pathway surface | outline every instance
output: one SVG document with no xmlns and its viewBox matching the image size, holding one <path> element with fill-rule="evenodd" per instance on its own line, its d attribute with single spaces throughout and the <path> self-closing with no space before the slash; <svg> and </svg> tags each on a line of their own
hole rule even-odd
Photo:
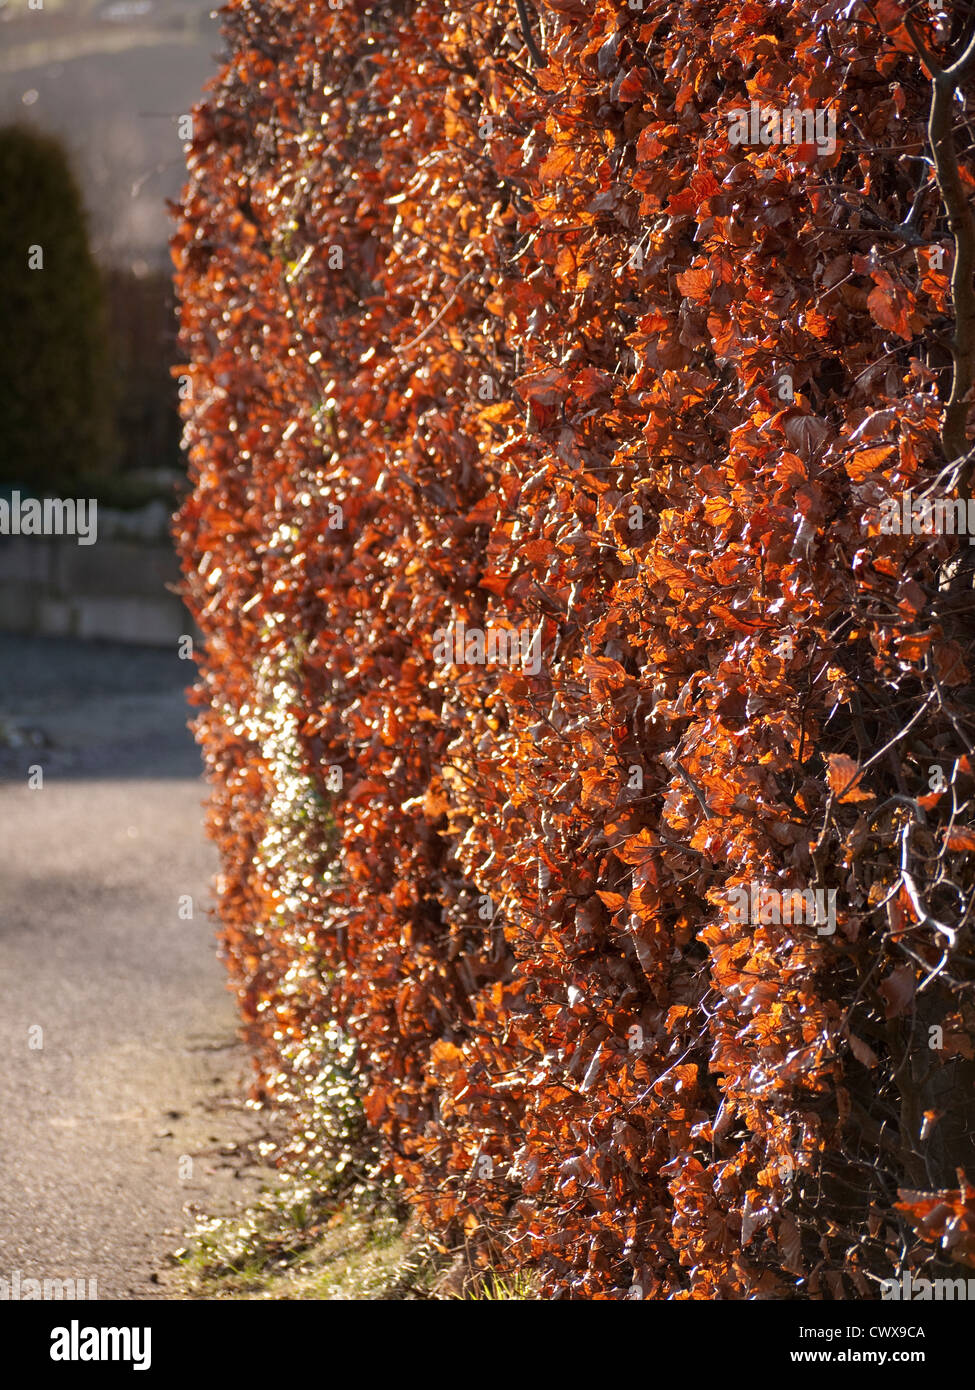
<svg viewBox="0 0 975 1390">
<path fill-rule="evenodd" d="M 162 651 L 0 636 L 0 1173 L 0 1278 L 96 1279 L 98 1298 L 165 1297 L 158 1279 L 166 1254 L 178 1246 L 194 1208 L 210 1213 L 254 1193 L 262 1173 L 249 1165 L 248 1142 L 260 1131 L 260 1118 L 245 1108 L 247 1062 L 236 1039 L 236 1014 L 207 914 L 215 859 L 201 829 L 205 793 L 183 693 L 193 667 Z M 31 766 L 44 770 L 41 789 L 27 786 Z"/>
</svg>

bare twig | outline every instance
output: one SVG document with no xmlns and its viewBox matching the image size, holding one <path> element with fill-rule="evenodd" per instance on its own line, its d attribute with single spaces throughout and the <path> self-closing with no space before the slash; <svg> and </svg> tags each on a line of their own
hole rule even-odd
<svg viewBox="0 0 975 1390">
<path fill-rule="evenodd" d="M 533 67 L 538 68 L 547 67 L 547 60 L 536 44 L 531 28 L 525 0 L 516 0 L 516 4 L 520 27 L 527 47 L 531 56 Z"/>
<path fill-rule="evenodd" d="M 713 813 L 702 789 L 686 770 L 675 755 L 666 752 L 661 754 L 661 760 L 670 768 L 676 771 L 693 793 L 708 817 L 712 817 Z"/>
<path fill-rule="evenodd" d="M 464 285 L 475 272 L 472 268 L 460 280 L 442 308 L 421 333 L 404 346 L 393 348 L 394 352 L 401 356 L 412 349 L 426 337 L 441 320 L 457 298 Z"/>
<path fill-rule="evenodd" d="M 934 161 L 936 179 L 955 244 L 951 286 L 955 318 L 955 330 L 952 343 L 953 373 L 951 394 L 946 405 L 942 427 L 942 447 L 949 462 L 958 459 L 967 452 L 968 394 L 975 380 L 975 287 L 972 280 L 975 267 L 975 225 L 968 195 L 960 175 L 952 128 L 952 113 L 956 89 L 969 75 L 975 60 L 975 33 L 970 39 L 962 54 L 946 68 L 942 68 L 928 47 L 913 17 L 908 16 L 905 23 L 915 48 L 931 76 L 931 100 L 928 135 Z M 960 480 L 966 494 L 970 483 L 971 467 L 968 463 Z"/>
<path fill-rule="evenodd" d="M 913 822 L 907 821 L 901 832 L 901 851 L 900 878 L 920 925 L 929 925 L 946 938 L 947 944 L 940 961 L 929 972 L 916 991 L 920 994 L 943 970 L 947 962 L 949 953 L 957 945 L 957 934 L 955 929 L 935 918 L 928 912 L 909 866 L 910 850 L 910 838 Z"/>
</svg>

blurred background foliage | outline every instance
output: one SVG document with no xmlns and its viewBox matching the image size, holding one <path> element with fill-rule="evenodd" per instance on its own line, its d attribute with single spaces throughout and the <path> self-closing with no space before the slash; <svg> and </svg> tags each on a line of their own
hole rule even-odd
<svg viewBox="0 0 975 1390">
<path fill-rule="evenodd" d="M 0 221 L 0 302 L 4 304 L 5 331 L 0 359 L 0 480 L 39 491 L 72 490 L 79 477 L 106 475 L 117 466 L 119 456 L 106 298 L 101 275 L 92 255 L 81 192 L 60 142 L 21 125 L 0 130 L 0 186 L 4 191 L 4 214 Z"/>
<path fill-rule="evenodd" d="M 77 178 L 61 141 L 25 124 L 0 127 L 0 178 L 4 192 L 4 214 L 0 222 L 0 296 L 6 328 L 0 353 L 0 485 L 32 492 L 92 495 L 112 507 L 137 507 L 158 497 L 175 502 L 174 485 L 183 472 L 176 384 L 169 368 L 175 357 L 174 291 L 168 273 L 145 265 L 98 267 L 90 246 L 88 220 Z M 41 248 L 43 268 L 30 269 L 31 248 Z"/>
</svg>

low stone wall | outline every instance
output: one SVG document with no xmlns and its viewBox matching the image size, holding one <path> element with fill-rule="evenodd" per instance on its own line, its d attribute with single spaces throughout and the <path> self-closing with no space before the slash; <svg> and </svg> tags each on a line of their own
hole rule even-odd
<svg viewBox="0 0 975 1390">
<path fill-rule="evenodd" d="M 97 541 L 92 545 L 80 545 L 74 536 L 0 536 L 0 632 L 108 640 L 156 646 L 175 645 L 179 637 L 196 631 L 180 598 L 166 586 L 176 586 L 180 577 L 178 563 L 166 533 L 168 509 L 159 502 L 132 514 L 99 509 Z"/>
</svg>

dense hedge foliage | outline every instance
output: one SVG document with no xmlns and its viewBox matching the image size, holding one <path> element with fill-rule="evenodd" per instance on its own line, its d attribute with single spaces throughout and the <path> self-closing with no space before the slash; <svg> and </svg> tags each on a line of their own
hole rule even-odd
<svg viewBox="0 0 975 1390">
<path fill-rule="evenodd" d="M 426 1219 L 495 1259 L 538 1266 L 555 1296 L 740 1299 L 869 1297 L 898 1269 L 971 1259 L 975 1052 L 971 933 L 973 744 L 971 591 L 951 575 L 956 538 L 881 530 L 881 504 L 932 484 L 940 470 L 952 238 L 924 157 L 929 85 L 894 1 L 645 0 L 642 9 L 614 0 L 387 0 L 383 4 L 237 0 L 224 10 L 231 57 L 197 115 L 175 255 L 192 396 L 184 415 L 195 490 L 178 520 L 189 600 L 207 638 L 199 726 L 211 775 L 225 945 L 267 1088 L 314 1093 L 330 1027 L 354 1044 L 368 1119 Z M 833 112 L 836 146 L 732 143 L 732 112 L 752 103 Z M 444 629 L 463 621 L 469 634 L 516 631 L 526 659 L 492 663 L 445 646 Z M 751 886 L 823 893 L 836 927 L 755 906 Z"/>
<path fill-rule="evenodd" d="M 87 224 L 81 193 L 60 142 L 23 125 L 0 129 L 0 186 L 4 191 L 0 231 L 0 298 L 4 312 L 0 373 L 0 481 L 41 491 L 71 490 L 81 478 L 105 472 L 115 463 L 114 394 L 107 341 L 104 287 L 89 247 Z"/>
</svg>

